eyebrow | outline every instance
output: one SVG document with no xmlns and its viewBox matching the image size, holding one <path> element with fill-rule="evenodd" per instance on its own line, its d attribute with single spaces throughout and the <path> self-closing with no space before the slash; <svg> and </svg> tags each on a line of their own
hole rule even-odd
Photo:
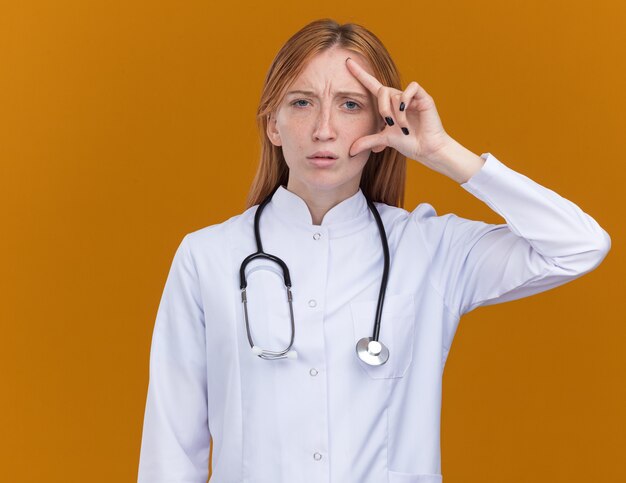
<svg viewBox="0 0 626 483">
<path fill-rule="evenodd" d="M 368 96 L 364 94 L 358 92 L 348 91 L 339 91 L 334 94 L 345 97 L 356 97 L 367 100 Z M 316 98 L 316 94 L 312 91 L 298 90 L 293 90 L 286 93 L 286 95 L 298 94 L 311 96 Z"/>
</svg>

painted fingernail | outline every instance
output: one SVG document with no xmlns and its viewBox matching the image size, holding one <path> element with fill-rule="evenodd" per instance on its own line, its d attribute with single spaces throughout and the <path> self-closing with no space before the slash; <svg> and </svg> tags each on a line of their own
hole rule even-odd
<svg viewBox="0 0 626 483">
<path fill-rule="evenodd" d="M 409 132 L 407 128 L 406 127 L 402 127 L 401 129 L 404 134 L 407 135 L 409 134 Z"/>
<path fill-rule="evenodd" d="M 394 122 L 392 118 L 390 117 L 385 117 L 385 119 L 387 123 L 389 126 L 393 126 L 394 124 Z"/>
<path fill-rule="evenodd" d="M 404 111 L 405 107 L 405 103 L 403 102 L 401 102 L 399 108 L 400 111 Z"/>
</svg>

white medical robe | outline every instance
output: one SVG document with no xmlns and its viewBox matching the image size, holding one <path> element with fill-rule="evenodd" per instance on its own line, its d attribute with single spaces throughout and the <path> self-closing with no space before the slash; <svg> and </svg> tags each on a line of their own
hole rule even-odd
<svg viewBox="0 0 626 483">
<path fill-rule="evenodd" d="M 361 191 L 328 210 L 321 225 L 313 225 L 305 200 L 281 186 L 261 214 L 260 229 L 264 251 L 282 258 L 291 274 L 297 359 L 264 360 L 251 351 L 245 328 L 239 273 L 242 260 L 256 250 L 253 222 L 258 204 L 224 222 L 186 234 L 175 253 L 158 309 L 152 337 L 148 387 L 139 464 L 138 483 L 199 483 L 207 481 L 210 438 L 214 442 L 211 483 L 441 483 L 440 446 L 440 413 L 443 370 L 460 317 L 479 306 L 507 302 L 557 287 L 596 269 L 611 248 L 611 237 L 595 220 L 570 201 L 503 164 L 490 153 L 481 154 L 486 164 L 461 186 L 505 218 L 507 224 L 489 224 L 449 214 L 439 216 L 431 205 L 423 202 L 411 212 L 376 202 L 387 234 L 391 260 L 379 338 L 390 349 L 387 364 L 372 367 L 358 359 L 355 347 L 359 338 L 372 336 L 383 268 L 383 253 L 378 227 Z M 249 318 L 255 345 L 278 351 L 287 347 L 291 336 L 288 304 L 280 266 L 265 260 L 255 260 L 247 266 Z"/>
</svg>

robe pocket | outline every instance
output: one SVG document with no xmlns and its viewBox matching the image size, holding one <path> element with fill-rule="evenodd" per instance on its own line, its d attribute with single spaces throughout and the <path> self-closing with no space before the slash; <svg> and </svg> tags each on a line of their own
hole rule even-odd
<svg viewBox="0 0 626 483">
<path fill-rule="evenodd" d="M 389 471 L 389 483 L 442 483 L 442 474 L 421 474 L 403 473 L 399 472 Z"/>
<path fill-rule="evenodd" d="M 402 378 L 406 372 L 413 358 L 413 350 L 416 312 L 413 294 L 386 294 L 383 305 L 379 337 L 379 341 L 389 349 L 389 357 L 386 363 L 378 366 L 372 366 L 362 361 L 356 354 L 356 345 L 361 338 L 373 336 L 378 298 L 350 302 L 350 306 L 354 330 L 354 349 L 356 361 L 371 379 L 377 379 Z"/>
</svg>

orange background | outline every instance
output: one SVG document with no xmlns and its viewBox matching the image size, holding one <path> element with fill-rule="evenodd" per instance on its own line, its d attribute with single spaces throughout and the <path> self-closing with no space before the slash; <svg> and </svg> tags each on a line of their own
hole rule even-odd
<svg viewBox="0 0 626 483">
<path fill-rule="evenodd" d="M 0 170 L 2 298 L 0 480 L 10 482 L 134 482 L 136 478 L 148 376 L 149 347 L 157 308 L 173 254 L 184 234 L 242 213 L 259 152 L 254 116 L 264 76 L 276 52 L 291 34 L 313 19 L 324 17 L 364 24 L 383 40 L 401 70 L 403 86 L 416 79 L 433 97 L 447 132 L 475 153 L 491 152 L 504 163 L 577 204 L 611 234 L 612 250 L 597 270 L 564 286 L 521 300 L 478 309 L 461 320 L 444 373 L 442 428 L 442 471 L 445 483 L 626 481 L 626 384 L 626 320 L 621 304 L 625 268 L 623 250 L 626 7 L 619 1 L 457 1 L 333 2 L 225 2 L 219 5 L 206 1 L 23 1 L 4 2 L 0 19 Z M 505 221 L 453 181 L 410 159 L 405 209 L 427 201 L 441 214 L 449 213 L 497 224 Z"/>
</svg>

